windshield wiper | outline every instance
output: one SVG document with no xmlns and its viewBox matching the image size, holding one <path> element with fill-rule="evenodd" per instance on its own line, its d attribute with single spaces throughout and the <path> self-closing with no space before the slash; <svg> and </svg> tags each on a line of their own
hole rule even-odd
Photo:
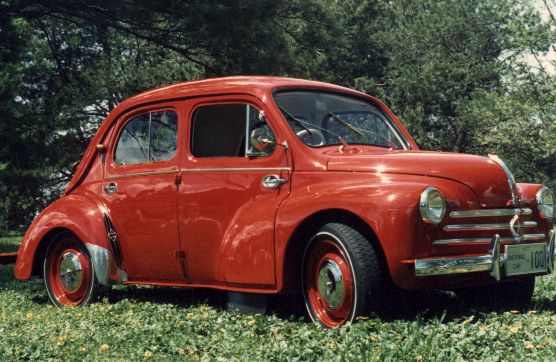
<svg viewBox="0 0 556 362">
<path fill-rule="evenodd" d="M 327 115 L 331 116 L 331 118 L 335 120 L 345 126 L 347 129 L 360 136 L 360 137 L 364 137 L 364 134 L 360 131 L 332 112 L 327 113 Z"/>
<path fill-rule="evenodd" d="M 313 135 L 313 134 L 309 128 L 304 125 L 302 121 L 298 119 L 283 108 L 284 107 L 278 106 L 281 111 L 289 118 L 306 131 L 311 135 Z"/>
</svg>

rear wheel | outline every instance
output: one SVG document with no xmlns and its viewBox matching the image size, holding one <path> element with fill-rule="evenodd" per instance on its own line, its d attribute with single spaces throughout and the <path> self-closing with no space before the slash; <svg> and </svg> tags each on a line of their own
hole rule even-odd
<svg viewBox="0 0 556 362">
<path fill-rule="evenodd" d="M 87 304 L 92 298 L 97 288 L 93 267 L 90 256 L 84 244 L 71 233 L 62 233 L 55 238 L 48 247 L 44 261 L 44 279 L 48 295 L 53 304 L 57 306 L 82 306 Z"/>
<path fill-rule="evenodd" d="M 310 241 L 304 253 L 302 277 L 302 286 L 305 304 L 309 315 L 312 320 L 328 328 L 334 328 L 353 321 L 356 317 L 364 314 L 372 304 L 382 298 L 380 269 L 376 255 L 369 241 L 356 230 L 347 225 L 335 223 L 330 223 L 321 228 Z"/>
</svg>

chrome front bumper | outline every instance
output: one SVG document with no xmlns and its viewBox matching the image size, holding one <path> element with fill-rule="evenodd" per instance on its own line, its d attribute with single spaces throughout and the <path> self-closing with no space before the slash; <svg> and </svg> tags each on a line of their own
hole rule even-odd
<svg viewBox="0 0 556 362">
<path fill-rule="evenodd" d="M 485 255 L 455 258 L 445 257 L 441 258 L 421 259 L 415 260 L 415 270 L 416 276 L 427 276 L 448 275 L 481 272 L 489 272 L 492 277 L 499 281 L 501 277 L 501 271 L 504 267 L 507 259 L 505 254 L 500 254 L 500 237 L 497 233 L 491 241 L 489 253 Z M 551 231 L 548 236 L 548 240 L 546 244 L 547 252 L 547 260 L 548 272 L 553 273 L 555 266 L 555 232 Z"/>
</svg>

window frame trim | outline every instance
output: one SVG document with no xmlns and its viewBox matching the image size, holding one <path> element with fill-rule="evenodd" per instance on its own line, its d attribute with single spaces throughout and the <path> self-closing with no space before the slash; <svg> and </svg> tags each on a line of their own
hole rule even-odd
<svg viewBox="0 0 556 362">
<path fill-rule="evenodd" d="M 247 138 L 248 133 L 247 126 L 247 122 L 245 122 L 244 128 L 245 142 L 244 144 L 245 156 L 221 156 L 199 157 L 193 153 L 194 119 L 196 113 L 199 108 L 213 106 L 228 104 L 246 105 L 254 108 L 264 117 L 267 125 L 270 129 L 276 141 L 277 137 L 277 133 L 272 125 L 272 123 L 269 119 L 267 112 L 252 101 L 241 99 L 216 99 L 214 100 L 207 100 L 194 104 L 189 113 L 188 118 L 188 132 L 189 130 L 188 154 L 195 160 L 234 160 L 255 159 L 253 158 L 262 159 L 269 158 L 276 154 L 276 148 L 270 153 L 265 155 L 249 156 L 247 152 L 248 139 Z"/>
<path fill-rule="evenodd" d="M 120 169 L 121 170 L 133 167 L 137 167 L 153 165 L 159 165 L 176 161 L 180 150 L 180 122 L 180 112 L 176 107 L 169 105 L 164 105 L 157 108 L 147 108 L 139 109 L 124 115 L 122 118 L 123 119 L 116 128 L 114 134 L 114 141 L 112 142 L 112 146 L 108 155 L 110 158 L 110 165 L 112 169 L 116 170 Z M 172 111 L 175 113 L 177 122 L 176 137 L 176 151 L 172 158 L 166 160 L 156 161 L 152 161 L 130 164 L 120 164 L 116 162 L 116 151 L 123 132 L 125 128 L 134 118 L 145 114 L 149 114 L 149 153 L 150 151 L 150 139 L 151 135 L 150 133 L 151 113 L 164 112 L 165 111 Z"/>
</svg>

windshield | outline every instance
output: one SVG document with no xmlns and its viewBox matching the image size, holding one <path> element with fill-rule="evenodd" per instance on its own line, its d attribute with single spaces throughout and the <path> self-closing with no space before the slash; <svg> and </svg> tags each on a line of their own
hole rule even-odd
<svg viewBox="0 0 556 362">
<path fill-rule="evenodd" d="M 274 99 L 291 127 L 297 135 L 305 144 L 314 147 L 343 144 L 362 144 L 401 149 L 406 148 L 403 137 L 390 119 L 379 107 L 360 99 L 350 96 L 318 91 L 286 91 L 275 94 Z"/>
</svg>

